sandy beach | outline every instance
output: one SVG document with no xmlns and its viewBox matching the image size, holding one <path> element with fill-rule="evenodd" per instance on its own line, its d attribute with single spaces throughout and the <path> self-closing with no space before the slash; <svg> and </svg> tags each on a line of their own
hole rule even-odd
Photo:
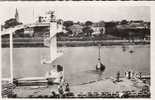
<svg viewBox="0 0 155 100">
<path fill-rule="evenodd" d="M 89 92 L 99 92 L 97 93 L 106 92 L 113 93 L 127 91 L 133 91 L 137 93 L 141 90 L 143 86 L 145 86 L 146 85 L 139 80 L 139 82 L 135 80 L 133 81 L 134 80 L 129 80 L 125 78 L 123 78 L 122 77 L 121 82 L 115 83 L 113 79 L 111 78 L 107 78 L 109 79 L 105 79 L 90 83 L 89 83 L 82 85 L 76 85 L 70 86 L 70 91 L 74 93 L 75 95 L 75 96 L 81 93 L 86 94 Z M 40 95 L 49 95 L 47 96 L 51 95 L 52 90 L 53 91 L 57 93 L 58 93 L 58 89 L 57 91 L 58 85 L 54 85 L 52 86 L 21 86 L 17 87 L 14 89 L 14 93 L 16 93 L 18 97 L 20 97 L 24 98 L 32 96 L 33 97 L 38 97 Z"/>
</svg>

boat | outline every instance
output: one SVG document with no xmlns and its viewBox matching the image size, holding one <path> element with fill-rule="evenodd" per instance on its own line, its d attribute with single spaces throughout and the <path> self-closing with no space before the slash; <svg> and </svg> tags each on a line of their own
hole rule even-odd
<svg viewBox="0 0 155 100">
<path fill-rule="evenodd" d="M 100 50 L 101 46 L 99 44 L 98 49 L 99 47 L 98 56 L 98 62 L 96 66 L 96 70 L 99 71 L 104 71 L 105 69 L 105 65 L 102 64 L 100 54 Z"/>
<path fill-rule="evenodd" d="M 134 47 L 132 46 L 128 47 L 130 48 L 129 53 L 132 53 L 130 54 L 134 53 Z"/>
<path fill-rule="evenodd" d="M 122 51 L 125 52 L 126 50 L 126 46 L 124 44 L 122 47 Z"/>
</svg>

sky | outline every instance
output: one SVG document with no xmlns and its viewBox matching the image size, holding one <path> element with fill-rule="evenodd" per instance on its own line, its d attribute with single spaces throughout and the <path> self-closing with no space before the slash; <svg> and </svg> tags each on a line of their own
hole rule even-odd
<svg viewBox="0 0 155 100">
<path fill-rule="evenodd" d="M 150 7 L 146 6 L 106 6 L 105 4 L 93 3 L 72 3 L 62 2 L 60 3 L 54 2 L 50 3 L 8 3 L 4 3 L 2 6 L 0 3 L 0 23 L 4 23 L 4 21 L 10 18 L 14 18 L 16 8 L 18 9 L 19 17 L 20 22 L 26 23 L 30 23 L 34 22 L 37 18 L 37 17 L 41 15 L 44 16 L 47 11 L 51 10 L 55 11 L 55 13 L 56 17 L 64 20 L 71 20 L 75 22 L 80 21 L 80 22 L 84 22 L 88 20 L 95 22 L 102 21 L 119 21 L 124 19 L 129 20 L 139 20 L 150 21 Z"/>
</svg>

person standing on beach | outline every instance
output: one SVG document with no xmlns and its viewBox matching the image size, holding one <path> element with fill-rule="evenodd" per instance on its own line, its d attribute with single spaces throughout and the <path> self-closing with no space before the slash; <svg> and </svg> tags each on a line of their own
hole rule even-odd
<svg viewBox="0 0 155 100">
<path fill-rule="evenodd" d="M 69 83 L 66 83 L 65 92 L 68 92 L 66 93 L 70 92 Z"/>
<path fill-rule="evenodd" d="M 62 98 L 64 92 L 63 89 L 62 85 L 61 84 L 58 88 L 59 97 Z"/>
</svg>

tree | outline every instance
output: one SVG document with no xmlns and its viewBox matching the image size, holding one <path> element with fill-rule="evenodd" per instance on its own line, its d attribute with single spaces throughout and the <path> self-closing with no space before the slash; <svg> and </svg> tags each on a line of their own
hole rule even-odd
<svg viewBox="0 0 155 100">
<path fill-rule="evenodd" d="M 73 21 L 64 21 L 63 25 L 67 28 L 66 29 L 70 26 L 74 24 Z"/>
<path fill-rule="evenodd" d="M 85 27 L 82 29 L 84 33 L 86 33 L 87 36 L 91 36 L 93 32 L 93 29 L 90 27 Z"/>
<path fill-rule="evenodd" d="M 58 19 L 57 22 L 58 24 L 62 24 L 63 22 L 63 20 L 62 19 Z"/>
<path fill-rule="evenodd" d="M 85 24 L 86 26 L 90 26 L 94 23 L 90 21 L 86 21 Z"/>
<path fill-rule="evenodd" d="M 119 35 L 118 32 L 118 30 L 116 26 L 117 25 L 116 22 L 107 22 L 105 23 L 105 27 L 106 31 L 105 29 L 106 32 L 104 33 L 109 34 L 115 36 Z"/>
<path fill-rule="evenodd" d="M 105 26 L 105 21 L 101 21 L 97 23 L 100 25 L 98 26 L 103 26 L 101 27 Z"/>
<path fill-rule="evenodd" d="M 104 28 L 101 28 L 100 31 L 100 36 L 103 36 L 104 33 L 102 32 L 104 32 Z"/>
<path fill-rule="evenodd" d="M 82 29 L 84 33 L 86 33 L 87 36 L 91 36 L 93 31 L 93 29 L 91 27 L 93 23 L 94 22 L 88 21 L 85 22 L 85 27 Z"/>
<path fill-rule="evenodd" d="M 18 21 L 14 18 L 12 18 L 10 19 L 5 21 L 4 28 L 7 28 L 5 29 L 12 27 L 22 24 L 23 23 L 17 22 Z"/>
<path fill-rule="evenodd" d="M 127 24 L 128 24 L 128 21 L 126 20 L 122 20 L 121 23 L 122 25 Z"/>
</svg>

